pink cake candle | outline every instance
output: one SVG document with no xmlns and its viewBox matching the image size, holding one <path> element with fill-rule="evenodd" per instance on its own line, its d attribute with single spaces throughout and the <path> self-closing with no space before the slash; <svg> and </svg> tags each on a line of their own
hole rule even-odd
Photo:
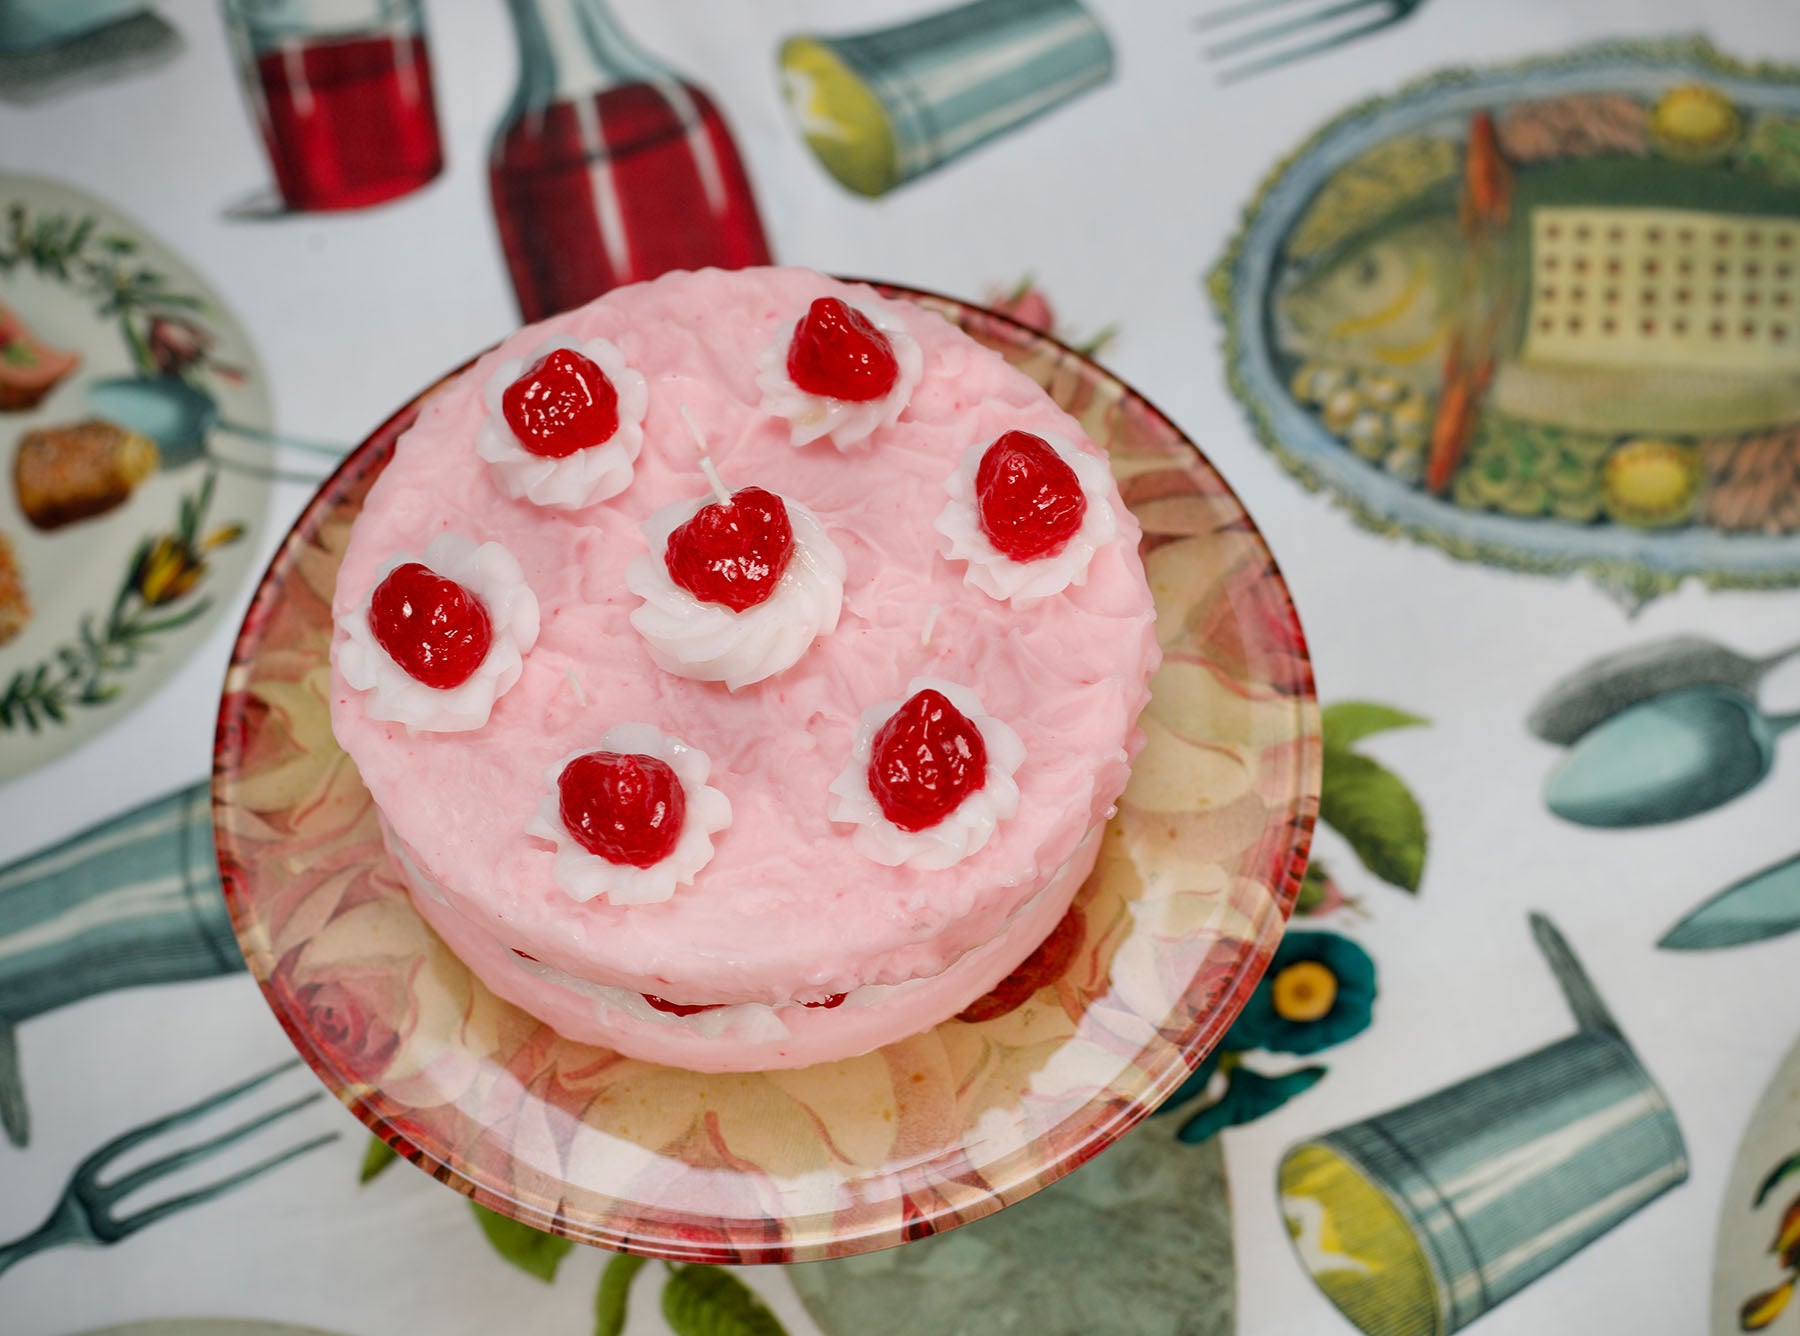
<svg viewBox="0 0 1800 1336">
<path fill-rule="evenodd" d="M 573 1039 L 700 1071 L 787 1068 L 859 1054 L 951 1018 L 1009 974 L 1057 924 L 1097 856 L 1100 830 L 1125 783 L 1158 654 L 1135 522 L 1121 503 L 1102 454 L 1036 384 L 931 312 L 805 270 L 673 273 L 515 333 L 430 401 L 369 494 L 338 576 L 332 702 L 333 729 L 363 776 L 419 912 L 491 989 Z M 384 716 L 366 666 L 371 593 L 396 562 L 446 534 L 499 546 L 517 566 L 539 615 L 517 671 L 476 726 L 441 732 Z M 496 375 L 524 375 L 550 348 L 602 350 L 636 432 L 623 486 L 538 495 L 494 464 Z M 798 359 L 791 343 L 822 299 L 859 314 L 855 368 L 834 370 L 834 324 Z M 773 403 L 770 368 L 793 364 L 796 394 Z"/>
</svg>

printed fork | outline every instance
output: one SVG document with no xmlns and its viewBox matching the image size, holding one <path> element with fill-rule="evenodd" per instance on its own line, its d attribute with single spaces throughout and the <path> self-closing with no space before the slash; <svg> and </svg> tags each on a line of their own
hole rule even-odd
<svg viewBox="0 0 1800 1336">
<path fill-rule="evenodd" d="M 1423 5 L 1426 0 L 1339 0 L 1218 42 L 1204 50 L 1209 60 L 1229 60 L 1249 50 L 1364 14 L 1366 19 L 1321 36 L 1227 68 L 1218 76 L 1222 83 L 1236 82 L 1293 61 L 1317 55 L 1400 23 Z M 1243 22 L 1296 5 L 1296 0 L 1243 0 L 1200 16 L 1195 26 L 1203 31 Z"/>
<path fill-rule="evenodd" d="M 280 1165 L 339 1138 L 335 1131 L 319 1135 L 205 1185 L 122 1216 L 115 1208 L 129 1194 L 211 1156 L 325 1096 L 320 1089 L 276 1107 L 194 1146 L 174 1151 L 104 1184 L 100 1177 L 119 1157 L 177 1128 L 200 1119 L 300 1065 L 296 1058 L 157 1120 L 127 1132 L 104 1144 L 78 1165 L 49 1217 L 35 1231 L 0 1247 L 0 1272 L 33 1253 L 68 1244 L 108 1246 L 174 1213 L 204 1203 Z"/>
</svg>

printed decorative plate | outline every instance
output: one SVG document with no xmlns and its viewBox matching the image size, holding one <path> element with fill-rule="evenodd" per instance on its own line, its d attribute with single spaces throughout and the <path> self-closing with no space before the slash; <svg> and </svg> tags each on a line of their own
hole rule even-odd
<svg viewBox="0 0 1800 1336">
<path fill-rule="evenodd" d="M 1584 570 L 1630 605 L 1694 577 L 1716 587 L 1800 585 L 1800 68 L 1737 63 L 1698 41 L 1608 44 L 1509 66 L 1449 70 L 1344 111 L 1271 171 L 1209 281 L 1226 333 L 1228 379 L 1263 442 L 1304 486 L 1324 489 L 1369 529 L 1427 542 L 1458 558 L 1546 574 Z M 1431 468 L 1438 433 L 1465 440 L 1459 466 L 1435 480 Z M 1464 434 L 1446 428 L 1457 405 L 1474 400 Z"/>
<path fill-rule="evenodd" d="M 786 1263 L 870 1251 L 978 1219 L 1070 1172 L 1151 1111 L 1217 1043 L 1251 994 L 1280 937 L 1304 868 L 1320 789 L 1320 743 L 1309 659 L 1287 590 L 1261 537 L 1219 475 L 1169 421 L 1122 383 L 1069 349 L 1006 319 L 938 296 L 886 288 L 943 314 L 1036 379 L 1108 449 L 1126 501 L 1140 521 L 1165 656 L 1143 724 L 1148 738 L 1094 871 L 1064 924 L 1022 968 L 953 1022 L 857 1059 L 770 1074 L 700 1076 L 573 1044 L 488 993 L 417 917 L 381 844 L 368 796 L 328 726 L 330 603 L 340 557 L 365 494 L 426 395 L 385 423 L 328 482 L 277 554 L 240 632 L 221 707 L 214 778 L 215 831 L 227 904 L 250 968 L 296 1047 L 338 1097 L 403 1156 L 492 1210 L 582 1242 L 674 1260 Z"/>
<path fill-rule="evenodd" d="M 174 379 L 210 397 L 228 420 L 266 430 L 271 416 L 264 378 L 246 335 L 199 274 L 118 210 L 58 182 L 0 174 L 0 540 L 0 783 L 28 772 L 105 729 L 143 701 L 196 648 L 252 570 L 253 533 L 268 511 L 270 486 L 263 478 L 214 469 L 199 452 L 152 452 L 147 442 L 98 419 L 88 393 L 96 383 L 121 378 Z"/>
<path fill-rule="evenodd" d="M 1800 1286 L 1800 1045 L 1798 1041 L 1782 1060 L 1759 1101 L 1735 1157 L 1726 1188 L 1715 1244 L 1710 1331 L 1717 1336 L 1765 1328 L 1779 1334 L 1791 1325 L 1792 1313 L 1777 1321 L 1793 1305 Z"/>
</svg>

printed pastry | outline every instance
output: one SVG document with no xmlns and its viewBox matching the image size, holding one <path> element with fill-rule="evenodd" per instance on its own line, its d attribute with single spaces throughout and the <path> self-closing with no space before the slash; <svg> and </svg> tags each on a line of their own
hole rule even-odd
<svg viewBox="0 0 1800 1336">
<path fill-rule="evenodd" d="M 32 610 L 16 555 L 9 535 L 0 531 L 0 645 L 4 645 L 23 631 L 30 619 Z"/>
<path fill-rule="evenodd" d="M 332 724 L 365 781 L 418 911 L 489 988 L 575 1040 L 698 1071 L 797 1067 L 862 1053 L 950 1019 L 1004 979 L 1056 926 L 1097 857 L 1101 829 L 1125 784 L 1158 651 L 1138 535 L 1099 450 L 1033 382 L 932 312 L 806 270 L 672 273 L 518 332 L 427 402 L 372 489 L 350 537 L 334 597 Z"/>
<path fill-rule="evenodd" d="M 18 505 L 33 526 L 48 530 L 109 511 L 127 501 L 138 485 L 155 472 L 161 456 L 150 438 L 101 420 L 88 420 L 70 425 L 36 430 L 20 438 L 14 463 L 14 482 Z"/>
</svg>

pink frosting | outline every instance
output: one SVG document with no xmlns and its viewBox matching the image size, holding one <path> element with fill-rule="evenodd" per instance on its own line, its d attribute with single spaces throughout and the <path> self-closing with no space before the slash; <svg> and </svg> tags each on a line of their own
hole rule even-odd
<svg viewBox="0 0 1800 1336">
<path fill-rule="evenodd" d="M 933 522 L 944 505 L 944 481 L 969 446 L 1014 428 L 1056 434 L 1101 453 L 1037 385 L 937 316 L 902 302 L 887 302 L 924 349 L 924 375 L 903 415 L 857 453 L 789 445 L 787 424 L 760 412 L 755 360 L 763 345 L 821 294 L 881 303 L 874 292 L 798 269 L 670 274 L 516 333 L 430 401 L 371 491 L 340 570 L 334 610 L 356 605 L 395 551 L 417 551 L 446 529 L 506 544 L 541 602 L 541 633 L 519 679 L 478 732 L 417 736 L 367 717 L 360 697 L 333 671 L 332 722 L 392 832 L 444 899 L 414 898 L 469 964 L 501 993 L 554 1023 L 565 989 L 514 971 L 501 983 L 471 943 L 487 938 L 579 979 L 690 1004 L 803 1001 L 935 976 L 1005 932 L 1012 964 L 1051 926 L 1019 911 L 1048 885 L 1123 790 L 1158 652 L 1135 523 L 1113 491 L 1119 534 L 1094 557 L 1086 583 L 1020 611 L 978 592 L 939 553 Z M 680 404 L 701 427 L 727 486 L 759 485 L 806 504 L 847 560 L 842 620 L 792 668 L 735 692 L 661 672 L 631 624 L 625 568 L 647 548 L 639 526 L 659 506 L 708 493 Z M 867 704 L 900 698 L 915 675 L 968 684 L 1024 741 L 1019 809 L 978 852 L 945 871 L 881 867 L 857 851 L 853 827 L 829 820 L 829 791 Z M 526 833 L 548 766 L 625 720 L 646 721 L 705 750 L 734 814 L 701 876 L 662 904 L 576 903 L 555 885 L 552 847 Z M 501 496 L 473 447 L 491 369 L 559 334 L 612 340 L 650 384 L 644 446 L 627 491 L 585 511 L 558 513 Z M 944 1019 L 944 997 L 915 987 L 889 1002 L 907 1034 Z M 638 1054 L 698 1067 L 690 1040 Z M 821 1030 L 850 1009 L 805 1013 Z M 1017 920 L 1032 919 L 1036 936 L 1019 948 Z M 920 633 L 938 605 L 928 647 Z"/>
</svg>

